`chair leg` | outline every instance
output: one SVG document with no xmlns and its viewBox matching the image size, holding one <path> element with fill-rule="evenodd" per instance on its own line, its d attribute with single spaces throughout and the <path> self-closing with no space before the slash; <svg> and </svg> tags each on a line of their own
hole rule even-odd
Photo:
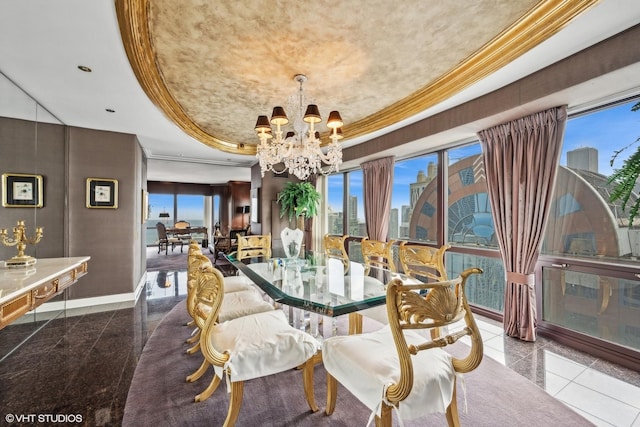
<svg viewBox="0 0 640 427">
<path fill-rule="evenodd" d="M 203 390 L 200 394 L 196 395 L 195 400 L 195 402 L 201 402 L 209 398 L 212 394 L 217 388 L 220 383 L 221 379 L 216 375 L 215 374 L 212 380 L 205 390 Z"/>
<path fill-rule="evenodd" d="M 319 408 L 315 401 L 314 384 L 314 368 L 315 364 L 313 358 L 309 358 L 303 366 L 303 381 L 305 396 L 310 408 L 312 412 L 317 412 Z"/>
<path fill-rule="evenodd" d="M 392 411 L 393 407 L 386 404 L 382 404 L 380 417 L 376 416 L 375 419 L 375 423 L 376 427 L 392 427 Z"/>
<path fill-rule="evenodd" d="M 186 350 L 186 354 L 193 354 L 199 351 L 200 349 L 200 342 L 198 341 L 195 345 Z"/>
<path fill-rule="evenodd" d="M 363 322 L 363 318 L 361 314 L 355 312 L 349 314 L 349 320 L 348 333 L 349 335 L 358 334 L 362 333 Z"/>
<path fill-rule="evenodd" d="M 458 413 L 457 402 L 457 394 L 456 390 L 457 386 L 455 381 L 454 386 L 452 400 L 450 404 L 447 408 L 446 413 L 447 422 L 449 427 L 460 427 L 460 422 Z"/>
<path fill-rule="evenodd" d="M 337 393 L 337 382 L 335 378 L 331 375 L 328 372 L 326 377 L 327 383 L 327 399 L 325 412 L 327 415 L 331 415 L 334 412 L 336 403 Z"/>
<path fill-rule="evenodd" d="M 190 375 L 186 377 L 186 382 L 193 382 L 197 380 L 208 370 L 209 366 L 211 366 L 209 362 L 205 359 L 200 366 L 195 372 Z"/>
<path fill-rule="evenodd" d="M 223 427 L 231 427 L 235 426 L 242 402 L 243 394 L 243 382 L 239 381 L 240 382 L 231 382 L 231 387 L 229 408 Z"/>
<path fill-rule="evenodd" d="M 191 344 L 195 343 L 195 342 L 199 341 L 200 337 L 200 330 L 199 330 L 189 338 L 185 340 L 186 343 Z"/>
</svg>

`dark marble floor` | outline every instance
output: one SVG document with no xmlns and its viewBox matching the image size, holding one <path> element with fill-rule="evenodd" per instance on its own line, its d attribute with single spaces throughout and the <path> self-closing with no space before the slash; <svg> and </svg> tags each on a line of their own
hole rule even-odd
<svg viewBox="0 0 640 427">
<path fill-rule="evenodd" d="M 146 341 L 164 315 L 185 297 L 167 297 L 148 300 L 144 291 L 135 307 L 123 308 L 121 304 L 113 306 L 109 311 L 62 316 L 50 321 L 15 351 L 4 358 L 0 363 L 0 419 L 9 420 L 8 416 L 26 416 L 27 423 L 7 423 L 11 425 L 48 425 L 42 417 L 43 413 L 64 416 L 79 415 L 83 418 L 79 425 L 104 426 L 116 426 L 120 425 L 130 383 L 138 360 Z M 25 331 L 32 329 L 33 325 L 12 325 L 0 335 L 0 348 L 12 341 L 14 337 L 24 337 Z"/>
<path fill-rule="evenodd" d="M 0 419 L 10 420 L 11 415 L 30 422 L 4 423 L 8 425 L 51 425 L 37 422 L 37 417 L 46 414 L 62 416 L 80 415 L 82 423 L 55 423 L 61 425 L 119 426 L 121 421 L 130 382 L 145 343 L 164 315 L 184 298 L 186 290 L 186 273 L 150 272 L 145 289 L 134 307 L 118 304 L 100 312 L 70 313 L 50 321 L 14 352 L 6 356 L 6 349 L 31 331 L 32 325 L 13 325 L 0 332 Z M 540 339 L 534 344 L 503 337 L 500 325 L 488 319 L 479 319 L 485 344 L 485 355 L 495 359 L 531 380 L 599 426 L 640 426 L 640 374 L 563 347 L 548 339 Z M 159 286 L 158 274 L 166 286 Z"/>
</svg>

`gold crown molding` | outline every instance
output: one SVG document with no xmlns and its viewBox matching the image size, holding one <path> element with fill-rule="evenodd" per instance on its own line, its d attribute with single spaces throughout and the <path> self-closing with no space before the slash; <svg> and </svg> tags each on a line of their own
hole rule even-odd
<svg viewBox="0 0 640 427">
<path fill-rule="evenodd" d="M 389 126 L 413 116 L 447 99 L 491 74 L 557 33 L 579 15 L 600 1 L 598 0 L 543 0 L 527 12 L 521 19 L 505 30 L 453 69 L 428 85 L 408 97 L 397 102 L 376 113 L 351 124 L 345 124 L 343 131 L 346 139 L 364 135 Z"/>
<path fill-rule="evenodd" d="M 171 94 L 163 78 L 156 61 L 149 31 L 149 0 L 115 0 L 116 12 L 123 44 L 130 63 L 138 81 L 149 98 L 171 120 L 190 136 L 207 145 L 225 152 L 236 154 L 256 155 L 256 145 L 223 141 L 206 132 L 193 121 Z"/>
<path fill-rule="evenodd" d="M 511 62 L 561 30 L 576 17 L 596 4 L 600 0 L 542 0 L 527 12 L 524 16 L 450 71 L 410 96 L 356 122 L 343 126 L 345 139 L 369 134 L 411 117 L 445 100 L 477 82 Z M 116 11 L 125 50 L 138 81 L 149 98 L 175 123 L 190 136 L 207 145 L 229 153 L 255 155 L 256 145 L 223 141 L 204 131 L 189 117 L 171 94 L 157 65 L 149 32 L 149 0 L 115 0 Z"/>
</svg>

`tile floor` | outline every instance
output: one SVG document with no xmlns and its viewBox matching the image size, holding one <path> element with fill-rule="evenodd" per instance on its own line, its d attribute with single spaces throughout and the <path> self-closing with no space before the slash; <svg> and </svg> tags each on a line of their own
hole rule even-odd
<svg viewBox="0 0 640 427">
<path fill-rule="evenodd" d="M 186 289 L 186 272 L 149 272 L 145 289 L 135 307 L 119 304 L 99 310 L 71 313 L 51 321 L 15 351 L 0 361 L 0 420 L 8 420 L 7 415 L 37 416 L 44 414 L 80 415 L 84 425 L 101 426 L 119 426 L 122 417 L 128 389 L 135 367 L 146 341 L 164 315 L 185 297 Z M 503 336 L 500 324 L 488 319 L 478 318 L 485 343 L 485 354 L 526 377 L 598 426 L 640 427 L 640 374 L 559 345 L 549 339 L 541 338 L 534 343 L 525 343 Z M 12 341 L 5 327 L 0 336 L 0 347 Z M 6 425 L 43 425 L 36 422 L 11 424 Z"/>
</svg>

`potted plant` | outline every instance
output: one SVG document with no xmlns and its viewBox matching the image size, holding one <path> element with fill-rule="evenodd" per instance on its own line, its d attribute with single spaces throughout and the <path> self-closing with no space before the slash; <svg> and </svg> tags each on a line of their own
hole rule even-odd
<svg viewBox="0 0 640 427">
<path fill-rule="evenodd" d="M 290 223 L 295 216 L 296 220 L 296 229 L 292 230 L 288 227 L 282 230 L 281 236 L 286 256 L 296 258 L 300 255 L 300 251 L 304 257 L 304 247 L 303 243 L 304 233 L 304 219 L 316 216 L 321 195 L 310 182 L 297 182 L 299 183 L 288 182 L 283 189 L 277 196 L 277 201 L 280 205 L 280 217 L 288 216 Z"/>
<path fill-rule="evenodd" d="M 636 197 L 634 202 L 631 197 L 637 182 L 640 175 L 640 147 L 638 147 L 636 152 L 623 162 L 621 169 L 616 169 L 609 179 L 609 183 L 614 183 L 613 189 L 610 195 L 610 201 L 621 200 L 623 212 L 627 207 L 631 199 L 631 205 L 629 211 L 629 228 L 633 227 L 634 218 L 640 217 L 640 197 Z M 633 142 L 625 147 L 615 152 L 610 162 L 611 167 L 620 153 L 629 148 L 640 141 L 640 137 Z M 636 111 L 640 110 L 640 101 L 632 107 L 631 111 Z"/>
<path fill-rule="evenodd" d="M 283 189 L 277 196 L 277 201 L 280 205 L 280 218 L 287 214 L 290 222 L 294 218 L 310 218 L 316 216 L 321 195 L 310 182 L 288 182 Z"/>
</svg>

